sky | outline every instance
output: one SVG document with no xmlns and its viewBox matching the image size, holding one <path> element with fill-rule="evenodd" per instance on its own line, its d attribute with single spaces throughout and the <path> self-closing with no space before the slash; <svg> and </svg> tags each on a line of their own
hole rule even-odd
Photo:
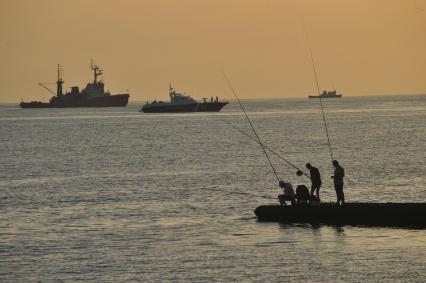
<svg viewBox="0 0 426 283">
<path fill-rule="evenodd" d="M 105 87 L 114 94 L 129 92 L 131 101 L 143 101 L 155 99 L 167 100 L 169 82 L 177 89 L 197 98 L 215 96 L 231 99 L 232 95 L 222 75 L 224 70 L 241 98 L 301 98 L 317 93 L 310 55 L 311 48 L 317 70 L 320 88 L 330 90 L 335 88 L 345 96 L 412 94 L 426 94 L 426 0 L 68 0 L 0 0 L 0 104 L 35 100 L 48 101 L 51 94 L 37 84 L 41 82 L 55 89 L 57 63 L 63 66 L 64 89 L 74 86 L 84 87 L 93 77 L 89 67 L 91 58 L 104 70 Z"/>
</svg>

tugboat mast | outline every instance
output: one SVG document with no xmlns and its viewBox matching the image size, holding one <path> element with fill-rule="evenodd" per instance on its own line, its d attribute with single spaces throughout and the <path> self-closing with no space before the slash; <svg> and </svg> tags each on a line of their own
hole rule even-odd
<svg viewBox="0 0 426 283">
<path fill-rule="evenodd" d="M 97 84 L 97 77 L 103 74 L 101 69 L 96 65 L 95 66 L 94 61 L 95 60 L 91 59 L 91 68 L 94 72 L 94 84 Z"/>
<path fill-rule="evenodd" d="M 57 93 L 56 93 L 58 98 L 62 97 L 63 95 L 62 84 L 63 86 L 64 81 L 62 80 L 61 73 L 60 65 L 58 63 L 58 69 L 57 71 L 58 75 L 58 79 L 56 83 L 57 85 Z"/>
<path fill-rule="evenodd" d="M 175 97 L 175 92 L 173 88 L 171 83 L 169 83 L 169 92 L 170 98 L 172 101 Z"/>
</svg>

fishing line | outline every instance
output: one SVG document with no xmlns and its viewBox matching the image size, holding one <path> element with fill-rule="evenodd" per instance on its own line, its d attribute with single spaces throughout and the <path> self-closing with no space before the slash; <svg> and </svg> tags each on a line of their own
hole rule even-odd
<svg viewBox="0 0 426 283">
<path fill-rule="evenodd" d="M 286 159 L 281 155 L 272 149 L 267 146 L 268 145 L 263 144 L 263 147 L 282 160 L 291 166 L 299 171 L 304 175 L 310 179 L 310 176 Z M 255 142 L 259 144 L 259 142 L 253 137 L 241 129 L 224 120 L 222 120 L 223 122 L 237 130 L 241 133 L 249 138 Z"/>
<path fill-rule="evenodd" d="M 306 42 L 309 50 L 314 73 L 316 82 L 317 90 L 321 107 L 322 115 L 325 128 L 328 145 L 330 153 L 332 164 L 334 159 L 333 156 L 328 130 L 326 119 L 324 111 L 323 106 L 321 95 L 318 78 L 314 59 L 312 50 L 310 46 L 309 41 L 307 34 L 306 27 L 302 19 L 300 18 L 299 18 L 302 24 Z"/>
<path fill-rule="evenodd" d="M 251 127 L 253 132 L 265 155 L 268 161 L 277 180 L 279 182 L 280 180 L 276 171 L 271 161 L 269 156 L 266 151 L 262 142 L 250 120 L 246 112 L 237 95 L 230 81 L 226 75 L 224 71 L 222 71 L 222 73 L 236 99 L 242 110 L 247 120 Z"/>
<path fill-rule="evenodd" d="M 260 195 L 248 193 L 242 192 L 230 191 L 232 192 L 226 191 L 226 194 L 246 195 L 250 196 L 263 198 L 270 199 L 276 199 L 276 197 L 272 197 L 265 195 Z M 214 189 L 203 187 L 199 188 L 201 189 L 208 190 L 208 191 L 223 192 L 223 191 L 218 189 Z"/>
</svg>

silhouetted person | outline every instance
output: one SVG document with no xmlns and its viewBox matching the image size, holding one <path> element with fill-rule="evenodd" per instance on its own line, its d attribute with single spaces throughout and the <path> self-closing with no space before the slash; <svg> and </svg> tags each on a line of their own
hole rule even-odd
<svg viewBox="0 0 426 283">
<path fill-rule="evenodd" d="M 313 196 L 315 191 L 317 200 L 319 201 L 319 191 L 322 184 L 321 179 L 321 177 L 318 168 L 314 167 L 309 163 L 306 163 L 306 168 L 310 170 L 311 186 L 311 196 Z"/>
<path fill-rule="evenodd" d="M 278 195 L 278 200 L 279 198 L 280 205 L 286 205 L 285 201 L 290 201 L 293 206 L 294 204 L 294 191 L 292 185 L 281 180 L 279 181 L 279 185 L 283 190 L 283 194 Z"/>
<path fill-rule="evenodd" d="M 308 188 L 304 185 L 298 185 L 296 189 L 296 196 L 297 203 L 305 203 L 305 204 L 309 202 L 310 198 L 310 196 Z"/>
<path fill-rule="evenodd" d="M 345 175 L 344 168 L 340 166 L 337 160 L 333 160 L 334 172 L 334 176 L 331 177 L 334 179 L 334 185 L 336 193 L 337 199 L 337 204 L 342 204 L 342 206 L 345 202 L 345 199 L 343 190 L 343 186 L 344 184 L 343 179 Z"/>
</svg>

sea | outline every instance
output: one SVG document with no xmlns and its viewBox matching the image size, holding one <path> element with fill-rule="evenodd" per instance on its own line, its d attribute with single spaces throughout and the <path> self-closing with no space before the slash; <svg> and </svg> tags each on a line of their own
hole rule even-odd
<svg viewBox="0 0 426 283">
<path fill-rule="evenodd" d="M 219 113 L 145 114 L 138 112 L 143 103 L 134 102 L 123 108 L 21 109 L 15 104 L 0 104 L 0 282 L 281 282 L 294 281 L 317 282 L 424 282 L 426 275 L 426 230 L 416 229 L 264 223 L 257 220 L 254 213 L 255 207 L 266 204 L 278 204 L 276 197 L 280 192 L 276 178 L 259 144 L 246 136 L 254 134 L 238 103 L 233 100 Z M 426 202 L 426 95 L 400 95 L 402 96 L 350 97 L 322 100 L 333 156 L 345 169 L 345 193 L 347 202 Z M 262 142 L 304 172 L 307 161 L 319 168 L 323 182 L 320 193 L 322 202 L 335 202 L 336 198 L 331 177 L 333 170 L 319 99 L 295 98 L 268 100 L 241 100 L 245 110 Z M 296 169 L 274 155 L 269 155 L 279 178 L 293 184 L 309 184 L 309 180 L 296 174 Z"/>
</svg>

